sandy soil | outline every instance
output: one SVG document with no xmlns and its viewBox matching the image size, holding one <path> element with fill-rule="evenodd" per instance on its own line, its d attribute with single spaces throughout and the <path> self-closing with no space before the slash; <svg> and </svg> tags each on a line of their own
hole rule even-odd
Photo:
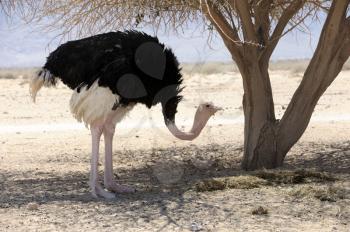
<svg viewBox="0 0 350 232">
<path fill-rule="evenodd" d="M 35 105 L 28 96 L 28 86 L 26 78 L 0 79 L 0 174 L 0 231 L 285 231 L 347 231 L 350 226 L 350 84 L 350 71 L 343 71 L 319 102 L 308 130 L 289 154 L 283 169 L 288 170 L 305 169 L 328 173 L 334 177 L 334 181 L 309 181 L 301 183 L 281 183 L 248 189 L 236 188 L 227 188 L 223 190 L 199 192 L 195 187 L 197 183 L 208 178 L 250 176 L 255 174 L 241 171 L 239 165 L 242 156 L 243 124 L 241 103 L 242 95 L 242 84 L 238 73 L 199 76 L 195 74 L 185 76 L 185 99 L 180 106 L 176 121 L 188 129 L 196 106 L 201 101 L 212 101 L 225 109 L 214 117 L 198 139 L 192 142 L 176 141 L 163 126 L 160 108 L 156 107 L 150 111 L 141 106 L 134 109 L 126 120 L 118 125 L 114 145 L 114 160 L 115 174 L 119 181 L 136 187 L 139 191 L 134 194 L 119 194 L 116 200 L 93 199 L 90 195 L 87 183 L 89 172 L 90 132 L 71 117 L 68 106 L 70 91 L 61 84 L 57 89 L 45 89 L 40 92 Z M 286 71 L 272 71 L 272 83 L 274 91 L 277 115 L 281 116 L 302 76 Z M 326 198 L 311 193 L 299 194 L 301 190 L 309 189 L 326 190 Z M 266 214 L 251 213 L 260 206 L 267 210 Z"/>
</svg>

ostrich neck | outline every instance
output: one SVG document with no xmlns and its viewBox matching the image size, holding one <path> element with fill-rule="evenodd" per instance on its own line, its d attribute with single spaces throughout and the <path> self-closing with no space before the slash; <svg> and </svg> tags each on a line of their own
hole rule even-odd
<svg viewBox="0 0 350 232">
<path fill-rule="evenodd" d="M 177 138 L 183 140 L 192 140 L 199 136 L 199 135 L 209 119 L 209 117 L 201 114 L 199 110 L 198 109 L 195 115 L 193 124 L 192 129 L 188 132 L 184 132 L 179 129 L 178 128 L 175 123 L 171 121 L 167 123 L 167 126 L 170 132 Z"/>
</svg>

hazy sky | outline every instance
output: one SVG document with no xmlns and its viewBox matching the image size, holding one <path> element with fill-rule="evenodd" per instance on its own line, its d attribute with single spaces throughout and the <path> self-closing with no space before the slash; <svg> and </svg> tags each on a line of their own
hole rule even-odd
<svg viewBox="0 0 350 232">
<path fill-rule="evenodd" d="M 10 23 L 6 22 L 5 17 L 0 13 L 0 67 L 8 67 L 39 66 L 43 65 L 48 54 L 56 48 L 59 43 L 57 39 L 53 41 L 52 40 L 57 33 L 47 33 L 40 31 L 22 23 Z M 230 56 L 223 44 L 221 39 L 217 37 L 212 40 L 210 49 L 207 43 L 207 35 L 188 29 L 183 35 L 177 36 L 173 34 L 167 35 L 158 34 L 158 36 L 161 42 L 172 48 L 178 57 L 180 62 L 197 62 L 220 61 L 230 61 Z M 316 46 L 321 27 L 320 23 L 313 23 L 311 26 L 311 34 L 306 34 L 298 32 L 290 33 L 281 40 L 273 55 L 272 60 L 310 58 Z"/>
</svg>

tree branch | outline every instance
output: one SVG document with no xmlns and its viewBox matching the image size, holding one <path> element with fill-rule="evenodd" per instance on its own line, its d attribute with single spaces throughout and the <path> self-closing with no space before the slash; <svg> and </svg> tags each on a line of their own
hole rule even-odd
<svg viewBox="0 0 350 232">
<path fill-rule="evenodd" d="M 340 1 L 335 1 L 332 5 L 329 15 L 326 21 L 326 26 L 322 32 L 320 38 L 320 42 L 319 42 L 321 46 L 325 47 L 322 51 L 326 54 L 332 50 L 333 49 L 335 49 L 336 42 L 341 43 L 346 43 L 346 41 L 337 41 L 340 35 L 344 34 L 344 38 L 345 40 L 347 36 L 348 38 L 347 31 L 348 33 L 347 28 L 349 28 L 349 20 L 346 16 L 346 11 L 348 6 L 350 2 L 350 0 L 344 0 Z M 317 48 L 315 53 L 317 53 Z"/>
<path fill-rule="evenodd" d="M 314 109 L 319 99 L 327 88 L 339 74 L 343 65 L 350 55 L 350 45 L 349 32 L 344 30 L 346 24 L 349 25 L 348 18 L 346 18 L 346 10 L 350 0 L 335 0 L 333 2 L 322 30 L 316 50 L 305 73 L 300 85 L 295 92 L 289 105 L 280 122 L 278 130 L 279 136 L 279 145 L 288 151 L 300 137 L 304 132 L 308 124 Z"/>
<path fill-rule="evenodd" d="M 344 46 L 341 50 L 340 58 L 346 61 L 349 58 L 350 54 L 350 16 L 348 16 L 345 21 L 345 28 L 344 32 L 345 36 L 344 41 Z"/>
<path fill-rule="evenodd" d="M 211 3 L 208 3 L 206 0 L 202 2 L 202 8 L 203 12 L 208 19 L 208 20 L 212 22 L 216 29 L 223 39 L 225 44 L 233 55 L 234 55 L 236 62 L 239 62 L 241 58 L 241 49 L 240 45 L 242 42 L 239 37 L 236 27 L 234 25 L 230 25 L 225 18 L 217 8 Z"/>
<path fill-rule="evenodd" d="M 281 37 L 284 30 L 288 23 L 295 14 L 302 8 L 306 1 L 302 0 L 294 0 L 283 12 L 270 38 L 268 43 L 262 56 L 262 59 L 266 59 L 269 60 Z"/>
<path fill-rule="evenodd" d="M 267 0 L 263 1 L 260 1 L 255 4 L 254 5 L 254 12 L 255 26 L 255 30 L 257 33 L 258 42 L 263 46 L 265 46 L 266 45 L 269 38 L 270 21 L 269 14 L 269 10 L 273 0 Z"/>
<path fill-rule="evenodd" d="M 254 26 L 252 20 L 251 14 L 249 8 L 248 1 L 246 0 L 238 0 L 240 1 L 233 0 L 228 1 L 233 9 L 237 9 L 238 14 L 241 19 L 242 27 L 245 40 L 249 42 L 257 42 L 257 38 L 254 30 Z"/>
</svg>

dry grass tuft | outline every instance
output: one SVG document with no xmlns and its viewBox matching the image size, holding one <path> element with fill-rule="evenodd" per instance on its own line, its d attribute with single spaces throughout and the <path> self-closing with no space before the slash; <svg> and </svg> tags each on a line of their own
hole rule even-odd
<svg viewBox="0 0 350 232">
<path fill-rule="evenodd" d="M 228 189 L 246 189 L 259 188 L 263 186 L 274 186 L 284 184 L 291 184 L 314 183 L 320 183 L 324 182 L 335 181 L 336 179 L 332 176 L 326 173 L 306 170 L 284 171 L 280 170 L 278 171 L 274 171 L 260 170 L 262 171 L 253 172 L 249 175 L 244 175 L 228 177 L 216 178 L 202 180 L 196 183 L 195 186 L 196 191 L 201 192 L 210 191 L 214 191 Z"/>
<path fill-rule="evenodd" d="M 219 179 L 209 179 L 203 180 L 195 184 L 196 191 L 199 192 L 214 191 L 227 189 L 226 188 L 225 180 L 217 178 Z"/>
<path fill-rule="evenodd" d="M 266 181 L 260 178 L 253 176 L 248 175 L 246 176 L 235 176 L 222 178 L 218 178 L 208 179 L 200 181 L 195 184 L 196 191 L 200 192 L 211 191 L 221 190 L 228 189 L 247 189 L 258 188 L 262 186 L 267 185 Z"/>
<path fill-rule="evenodd" d="M 268 214 L 268 210 L 265 208 L 261 206 L 258 207 L 254 209 L 253 209 L 251 213 L 254 215 L 266 215 Z"/>
<path fill-rule="evenodd" d="M 284 170 L 276 171 L 264 170 L 260 170 L 262 171 L 258 171 L 253 174 L 254 175 L 267 181 L 272 185 L 287 184 L 299 184 L 303 183 L 320 182 L 334 181 L 337 179 L 336 178 L 327 173 L 308 170 L 302 170 L 288 171 Z"/>
<path fill-rule="evenodd" d="M 227 187 L 229 188 L 240 189 L 247 189 L 258 188 L 267 184 L 266 180 L 264 180 L 261 178 L 254 176 L 246 175 L 248 176 L 242 176 L 230 177 L 226 178 Z"/>
<path fill-rule="evenodd" d="M 290 195 L 297 198 L 315 198 L 321 200 L 319 201 L 324 201 L 335 202 L 340 199 L 344 199 L 350 196 L 349 190 L 339 186 L 301 186 L 299 187 L 294 189 L 289 192 Z"/>
</svg>

